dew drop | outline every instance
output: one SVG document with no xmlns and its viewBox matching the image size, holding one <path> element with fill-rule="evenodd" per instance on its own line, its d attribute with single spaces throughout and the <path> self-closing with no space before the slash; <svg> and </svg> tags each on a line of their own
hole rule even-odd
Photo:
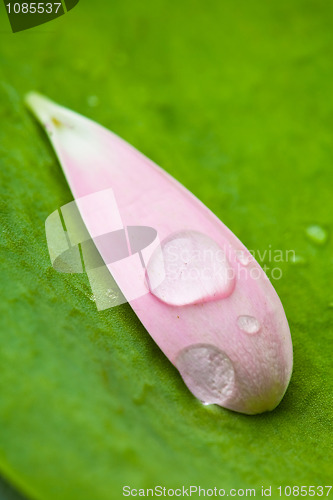
<svg viewBox="0 0 333 500">
<path fill-rule="evenodd" d="M 290 259 L 290 262 L 295 265 L 303 265 L 307 263 L 307 262 L 306 258 L 300 255 L 298 255 L 294 254 Z"/>
<path fill-rule="evenodd" d="M 151 293 L 160 300 L 168 304 L 178 306 L 205 302 L 219 299 L 229 296 L 233 291 L 235 284 L 234 272 L 222 248 L 213 240 L 204 234 L 193 231 L 185 231 L 175 234 L 164 240 L 161 245 L 153 254 L 147 266 L 147 280 Z"/>
<path fill-rule="evenodd" d="M 90 107 L 94 107 L 98 106 L 99 102 L 99 98 L 95 95 L 91 95 L 87 97 L 87 103 Z"/>
<path fill-rule="evenodd" d="M 325 244 L 328 238 L 328 234 L 326 230 L 322 227 L 319 225 L 313 224 L 315 225 L 311 225 L 306 228 L 306 234 L 309 239 L 314 243 L 318 245 L 322 245 Z"/>
<path fill-rule="evenodd" d="M 240 329 L 246 333 L 250 334 L 254 334 L 258 332 L 259 331 L 261 327 L 260 323 L 255 317 L 247 315 L 242 315 L 237 318 L 237 324 Z"/>
<path fill-rule="evenodd" d="M 205 404 L 218 404 L 223 405 L 232 394 L 233 390 L 235 377 L 233 365 L 229 357 L 222 351 L 213 345 L 207 344 L 196 344 L 183 349 L 179 354 L 176 360 L 175 365 L 179 371 L 184 381 L 192 393 Z"/>
</svg>

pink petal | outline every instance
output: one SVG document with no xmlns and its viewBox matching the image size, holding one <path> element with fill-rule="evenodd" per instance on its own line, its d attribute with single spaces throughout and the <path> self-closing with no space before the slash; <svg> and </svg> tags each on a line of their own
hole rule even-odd
<svg viewBox="0 0 333 500">
<path fill-rule="evenodd" d="M 135 266 L 126 269 L 121 265 L 108 267 L 134 311 L 155 341 L 170 360 L 179 370 L 185 382 L 194 395 L 207 404 L 214 403 L 236 411 L 251 414 L 272 410 L 281 401 L 289 382 L 292 369 L 292 344 L 287 320 L 279 298 L 262 269 L 232 232 L 207 208 L 179 183 L 147 158 L 114 134 L 95 123 L 32 92 L 27 98 L 28 104 L 45 128 L 55 149 L 74 197 L 78 200 L 88 195 L 112 188 L 123 226 L 146 226 L 156 228 L 161 246 L 148 258 L 147 273 L 150 290 L 143 276 L 136 275 Z M 91 217 L 92 203 L 86 209 L 84 203 L 79 208 L 86 227 L 92 237 L 117 225 L 117 220 L 110 223 L 108 214 L 98 219 Z M 177 257 L 171 263 L 166 251 L 171 245 L 180 252 L 182 248 L 188 249 L 188 258 Z M 130 288 L 141 287 L 145 286 L 145 294 L 131 301 Z M 209 250 L 213 251 L 210 263 L 206 262 L 202 252 Z M 191 268 L 192 278 L 184 279 L 186 264 Z M 102 256 L 105 250 L 95 242 Z M 216 274 L 207 275 L 216 268 Z M 205 279 L 201 273 L 203 268 L 206 274 Z"/>
</svg>

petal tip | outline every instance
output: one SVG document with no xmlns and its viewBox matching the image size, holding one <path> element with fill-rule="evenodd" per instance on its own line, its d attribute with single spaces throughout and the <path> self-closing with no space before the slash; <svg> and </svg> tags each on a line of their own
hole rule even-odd
<svg viewBox="0 0 333 500">
<path fill-rule="evenodd" d="M 46 97 L 39 93 L 35 91 L 31 91 L 26 94 L 25 99 L 25 103 L 28 108 L 39 121 L 44 125 L 49 121 L 51 116 L 54 111 L 55 103 Z"/>
</svg>

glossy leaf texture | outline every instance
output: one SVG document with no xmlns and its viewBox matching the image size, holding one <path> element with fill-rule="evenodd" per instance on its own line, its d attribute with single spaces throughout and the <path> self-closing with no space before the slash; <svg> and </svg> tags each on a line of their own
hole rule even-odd
<svg viewBox="0 0 333 500">
<path fill-rule="evenodd" d="M 106 15 L 83 2 L 57 22 L 57 30 L 8 40 L 1 32 L 1 231 L 0 402 L 0 468 L 3 475 L 29 498 L 40 500 L 119 500 L 123 484 L 139 487 L 199 484 L 206 487 L 237 488 L 271 486 L 302 484 L 329 484 L 331 477 L 332 371 L 332 169 L 332 75 L 330 6 L 321 2 L 217 2 L 201 7 L 187 1 L 180 3 L 96 2 Z M 214 407 L 205 407 L 186 390 L 178 374 L 146 332 L 127 304 L 111 311 L 97 312 L 87 281 L 80 275 L 63 276 L 51 269 L 43 226 L 49 213 L 73 199 L 52 149 L 23 104 L 24 94 L 33 87 L 113 130 L 163 167 L 202 200 L 243 242 L 263 257 L 262 265 L 282 268 L 282 278 L 272 281 L 283 303 L 293 333 L 294 374 L 285 399 L 273 413 L 249 417 Z M 295 259 L 271 262 L 268 249 L 295 250 Z M 325 230 L 328 238 L 314 239 L 306 228 L 318 225 Z"/>
</svg>

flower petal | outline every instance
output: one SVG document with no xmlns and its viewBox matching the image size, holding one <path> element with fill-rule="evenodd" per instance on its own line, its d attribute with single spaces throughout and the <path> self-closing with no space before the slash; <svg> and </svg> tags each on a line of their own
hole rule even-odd
<svg viewBox="0 0 333 500">
<path fill-rule="evenodd" d="M 32 92 L 27 97 L 27 103 L 45 128 L 60 160 L 61 165 L 75 199 L 79 199 L 103 190 L 112 188 L 124 226 L 145 226 L 155 228 L 161 242 L 160 255 L 151 257 L 147 273 L 150 288 L 145 295 L 130 301 L 130 305 L 152 337 L 170 360 L 179 370 L 190 390 L 206 404 L 214 403 L 236 411 L 251 414 L 271 410 L 279 403 L 287 388 L 292 370 L 292 345 L 288 323 L 281 303 L 272 285 L 259 265 L 231 231 L 206 207 L 179 183 L 147 158 L 114 134 L 101 126 Z M 126 298 L 129 285 L 135 286 L 136 275 L 125 272 L 119 267 L 115 279 Z M 90 234 L 94 236 L 97 225 L 100 232 L 101 221 L 90 217 L 79 207 L 83 219 Z M 161 262 L 165 267 L 165 281 L 157 286 L 151 285 L 161 272 Z M 213 251 L 210 263 L 203 253 Z M 181 256 L 182 248 L 188 252 L 186 258 Z M 170 256 L 170 244 L 176 256 Z M 223 259 L 217 263 L 219 251 Z M 246 321 L 238 318 L 253 318 Z"/>
</svg>

